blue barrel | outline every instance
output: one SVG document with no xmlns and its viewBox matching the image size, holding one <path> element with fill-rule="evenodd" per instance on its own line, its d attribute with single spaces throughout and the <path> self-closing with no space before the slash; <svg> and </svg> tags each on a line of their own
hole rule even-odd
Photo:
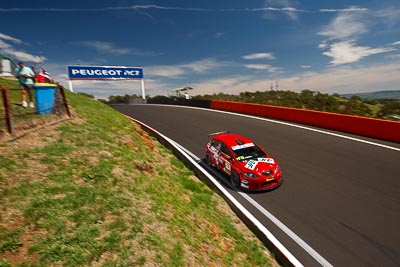
<svg viewBox="0 0 400 267">
<path fill-rule="evenodd" d="M 43 83 L 36 83 L 35 85 L 34 83 L 35 95 L 37 113 L 40 114 L 47 114 L 52 113 L 54 108 L 55 92 L 55 88 L 57 88 L 57 84 Z"/>
</svg>

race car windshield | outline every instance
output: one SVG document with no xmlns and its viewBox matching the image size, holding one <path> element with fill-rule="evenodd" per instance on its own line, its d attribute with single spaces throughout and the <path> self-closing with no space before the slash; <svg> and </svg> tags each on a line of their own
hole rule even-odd
<svg viewBox="0 0 400 267">
<path fill-rule="evenodd" d="M 234 153 L 237 160 L 241 161 L 243 160 L 247 160 L 253 158 L 261 157 L 265 157 L 265 153 L 259 148 L 256 146 L 249 146 L 251 147 L 247 147 L 239 149 L 233 150 Z"/>
</svg>

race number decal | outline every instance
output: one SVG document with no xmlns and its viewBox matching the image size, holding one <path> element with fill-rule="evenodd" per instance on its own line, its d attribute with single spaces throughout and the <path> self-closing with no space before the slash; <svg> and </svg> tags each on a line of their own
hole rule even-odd
<svg viewBox="0 0 400 267">
<path fill-rule="evenodd" d="M 231 164 L 230 163 L 226 161 L 225 164 L 225 168 L 229 173 L 231 170 Z"/>
</svg>

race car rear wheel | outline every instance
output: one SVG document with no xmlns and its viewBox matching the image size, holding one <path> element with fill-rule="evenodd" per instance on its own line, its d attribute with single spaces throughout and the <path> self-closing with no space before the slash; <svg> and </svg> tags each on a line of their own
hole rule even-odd
<svg viewBox="0 0 400 267">
<path fill-rule="evenodd" d="M 240 178 L 239 174 L 235 171 L 233 170 L 231 173 L 231 178 L 230 176 L 231 184 L 234 188 L 239 188 L 240 184 Z"/>
</svg>

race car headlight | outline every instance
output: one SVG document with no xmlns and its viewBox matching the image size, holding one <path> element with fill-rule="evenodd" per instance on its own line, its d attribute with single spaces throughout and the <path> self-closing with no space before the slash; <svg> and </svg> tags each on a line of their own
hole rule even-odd
<svg viewBox="0 0 400 267">
<path fill-rule="evenodd" d="M 253 173 L 247 172 L 245 173 L 244 174 L 244 175 L 249 177 L 252 178 L 258 178 L 259 176 Z"/>
</svg>

